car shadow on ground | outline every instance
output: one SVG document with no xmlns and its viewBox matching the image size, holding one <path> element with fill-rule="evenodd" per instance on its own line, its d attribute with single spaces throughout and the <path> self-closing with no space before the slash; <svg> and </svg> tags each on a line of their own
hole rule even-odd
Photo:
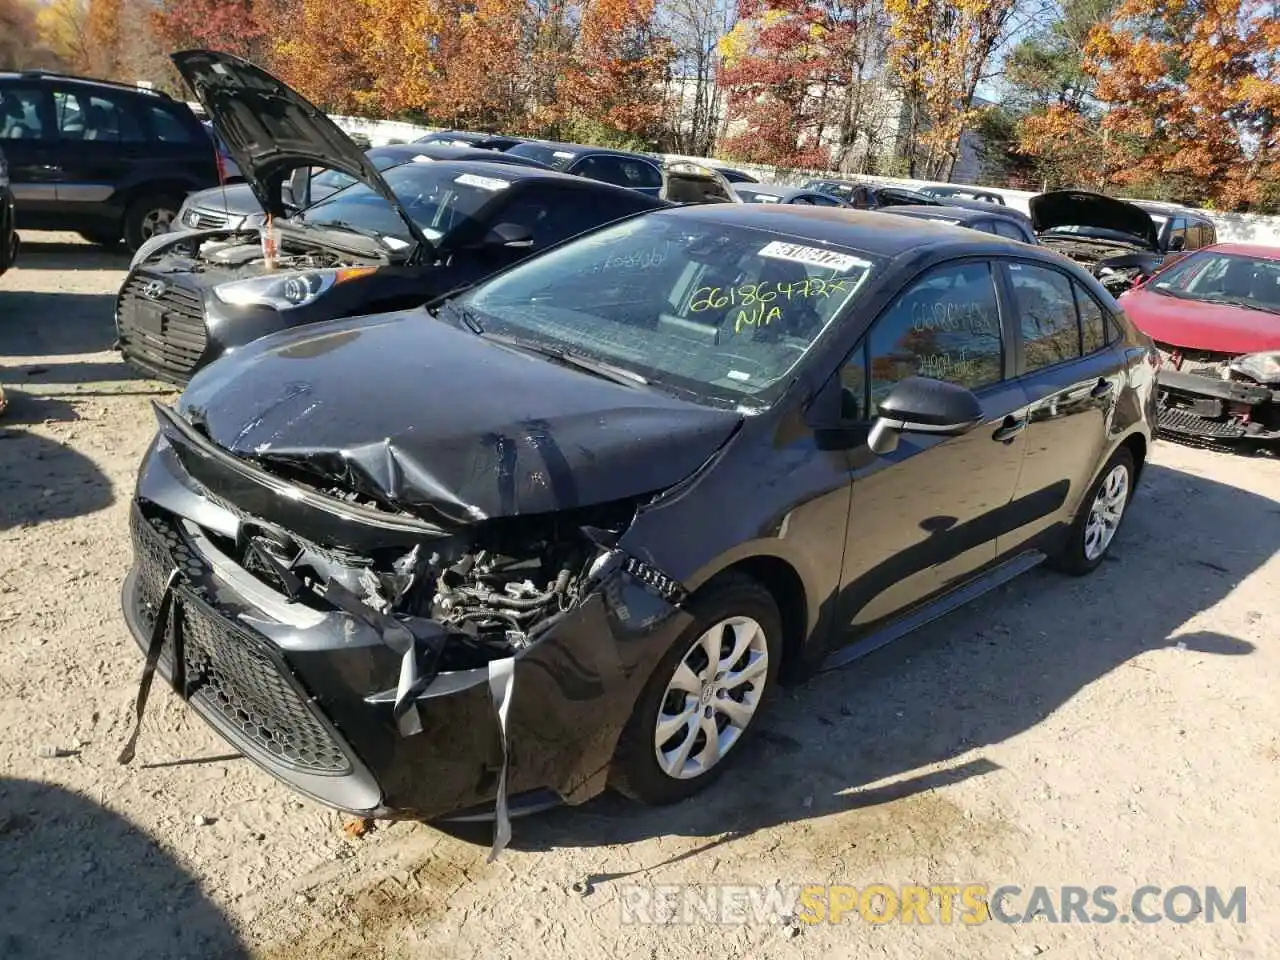
<svg viewBox="0 0 1280 960">
<path fill-rule="evenodd" d="M 0 328 L 0 356 L 17 357 L 40 357 L 57 355 L 98 353 L 110 349 L 115 340 L 114 315 L 114 298 L 113 294 L 46 291 L 16 291 L 0 289 L 0 315 L 4 321 Z"/>
<path fill-rule="evenodd" d="M 0 779 L 0 930 L 0 957 L 70 960 L 86 957 L 204 957 L 234 960 L 251 956 L 228 919 L 203 895 L 197 879 L 181 867 L 159 844 L 129 821 L 83 797 L 56 786 L 6 777 Z"/>
<path fill-rule="evenodd" d="M 668 834 L 710 839 L 700 850 L 780 824 L 886 803 L 999 769 L 980 750 L 1032 729 L 1086 686 L 1148 652 L 1165 648 L 1207 657 L 1250 655 L 1252 643 L 1216 633 L 1175 634 L 1192 616 L 1217 604 L 1242 580 L 1269 560 L 1280 537 L 1280 504 L 1233 487 L 1156 465 L 1149 466 L 1108 562 L 1088 577 L 1075 578 L 1039 569 L 854 664 L 783 691 L 760 733 L 718 782 L 698 797 L 668 808 L 647 808 L 608 794 L 577 808 L 566 807 L 516 821 L 512 848 L 529 850 L 619 844 Z M 469 841 L 489 843 L 489 826 L 452 824 L 447 831 Z M 1160 603 L 1143 603 L 1155 588 L 1162 591 Z"/>
<path fill-rule="evenodd" d="M 128 270 L 131 256 L 122 244 L 109 248 L 82 243 L 32 240 L 33 234 L 20 231 L 22 240 L 16 267 L 25 270 L 80 270 L 89 269 L 112 270 Z"/>
<path fill-rule="evenodd" d="M 87 515 L 111 505 L 115 497 L 111 481 L 91 459 L 65 443 L 20 428 L 21 424 L 42 423 L 53 420 L 67 422 L 79 419 L 74 406 L 60 398 L 30 396 L 17 391 L 7 391 L 8 407 L 0 418 L 0 531 L 23 526 Z"/>
</svg>

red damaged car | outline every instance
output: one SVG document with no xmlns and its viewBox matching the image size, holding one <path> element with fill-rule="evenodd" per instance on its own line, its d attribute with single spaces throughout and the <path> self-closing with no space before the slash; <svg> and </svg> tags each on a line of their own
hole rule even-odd
<svg viewBox="0 0 1280 960">
<path fill-rule="evenodd" d="M 1280 440 L 1280 249 L 1254 245 L 1223 243 L 1201 249 L 1164 267 L 1145 283 L 1121 295 L 1120 303 L 1136 325 L 1155 341 L 1161 355 L 1159 429 L 1167 435 L 1218 442 Z"/>
</svg>

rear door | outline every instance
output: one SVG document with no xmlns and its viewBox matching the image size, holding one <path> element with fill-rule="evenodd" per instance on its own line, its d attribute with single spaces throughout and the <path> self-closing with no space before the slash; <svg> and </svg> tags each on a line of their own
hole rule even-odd
<svg viewBox="0 0 1280 960">
<path fill-rule="evenodd" d="M 1009 378 L 1013 361 L 1009 331 L 991 264 L 984 259 L 938 265 L 912 281 L 874 323 L 840 370 L 848 409 L 869 424 L 879 403 L 900 380 L 919 375 L 954 382 L 972 389 L 981 401 L 987 420 L 961 437 L 903 435 L 895 452 L 879 457 L 864 445 L 852 451 L 852 506 L 840 597 L 841 617 L 863 628 L 956 584 L 996 558 L 996 538 L 1006 527 L 1009 507 L 1017 485 L 1025 441 L 1014 417 L 1026 404 L 1020 386 Z"/>
<path fill-rule="evenodd" d="M 47 89 L 40 86 L 7 82 L 0 82 L 0 140 L 9 163 L 10 178 L 19 225 L 37 229 L 48 225 L 47 220 L 57 212 L 57 182 L 63 176 L 54 140 L 54 124 L 52 102 Z"/>
<path fill-rule="evenodd" d="M 1026 453 L 1015 497 L 1019 512 L 1018 527 L 999 539 L 1001 553 L 1024 546 L 1057 523 L 1067 521 L 1087 488 L 1106 448 L 1115 399 L 1121 394 L 1125 372 L 1123 358 L 1108 346 L 1109 325 L 1105 323 L 1103 308 L 1087 289 L 1064 273 L 1046 264 L 1010 260 L 1005 266 L 1005 280 L 1019 331 L 1017 358 L 1020 384 L 1028 405 L 1020 415 L 1026 422 Z"/>
<path fill-rule="evenodd" d="M 57 186 L 57 198 L 63 215 L 76 223 L 85 218 L 113 219 L 123 212 L 122 198 L 116 196 L 120 187 L 128 182 L 133 169 L 148 158 L 150 148 L 139 117 L 132 109 L 131 99 L 106 90 L 71 85 L 59 86 L 55 84 L 52 91 L 56 120 L 56 132 L 64 173 Z M 114 199 L 116 210 L 107 218 L 103 205 Z"/>
</svg>

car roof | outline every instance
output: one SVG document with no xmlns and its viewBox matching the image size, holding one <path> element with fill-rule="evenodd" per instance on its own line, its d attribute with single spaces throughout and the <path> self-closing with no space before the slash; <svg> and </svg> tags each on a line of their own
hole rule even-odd
<svg viewBox="0 0 1280 960">
<path fill-rule="evenodd" d="M 1212 251 L 1274 261 L 1280 261 L 1280 247 L 1244 243 L 1228 242 L 1223 242 L 1210 245 L 1193 252 Z"/>
<path fill-rule="evenodd" d="M 416 156 L 426 156 L 436 161 L 461 160 L 491 161 L 511 165 L 527 165 L 537 167 L 546 167 L 537 161 L 526 157 L 509 158 L 505 160 L 497 159 L 506 155 L 498 151 L 476 147 L 466 147 L 437 143 L 414 142 L 409 144 L 387 144 L 382 146 L 367 148 L 366 153 L 391 156 L 402 155 L 408 160 Z"/>
<path fill-rule="evenodd" d="M 991 214 L 984 210 L 974 210 L 969 208 L 946 205 L 939 206 L 927 205 L 899 205 L 885 208 L 887 212 L 897 215 L 907 215 L 932 218 L 943 217 L 959 223 L 967 223 L 984 219 L 989 219 L 999 214 Z M 1003 219 L 1014 219 L 1007 217 Z"/>
<path fill-rule="evenodd" d="M 576 155 L 581 154 L 605 155 L 646 160 L 654 164 L 654 158 L 641 153 L 610 148 L 557 141 L 534 139 L 523 139 L 520 144 L 532 144 L 566 152 L 571 152 Z"/>
<path fill-rule="evenodd" d="M 159 99 L 176 103 L 167 93 L 150 88 L 139 87 L 135 84 L 80 76 L 55 71 L 38 69 L 22 71 L 0 71 L 0 81 L 10 81 L 27 82 L 49 80 L 62 84 L 70 84 L 94 87 Z"/>
<path fill-rule="evenodd" d="M 1211 219 L 1202 211 L 1179 204 L 1156 201 L 1132 200 L 1127 200 L 1127 202 L 1149 213 L 1155 213 L 1167 216 L 1181 216 L 1185 218 L 1191 218 L 1208 223 L 1212 223 Z"/>
<path fill-rule="evenodd" d="M 971 252 L 1004 255 L 1014 252 L 1023 257 L 1039 248 L 976 231 L 959 234 L 945 224 L 878 211 L 864 211 L 838 207 L 811 207 L 800 205 L 749 204 L 709 204 L 677 207 L 655 211 L 652 216 L 673 216 L 743 226 L 784 235 L 792 239 L 834 244 L 890 259 L 929 246 L 961 245 Z"/>
<path fill-rule="evenodd" d="M 435 160 L 430 163 L 431 169 L 441 169 L 447 173 L 456 170 L 457 174 L 472 173 L 513 183 L 536 180 L 549 181 L 579 189 L 618 193 L 630 198 L 645 196 L 628 188 L 589 179 L 547 168 L 494 161 L 463 159 L 459 160 Z M 387 169 L 397 169 L 413 161 L 407 159 L 406 164 L 400 164 Z"/>
</svg>

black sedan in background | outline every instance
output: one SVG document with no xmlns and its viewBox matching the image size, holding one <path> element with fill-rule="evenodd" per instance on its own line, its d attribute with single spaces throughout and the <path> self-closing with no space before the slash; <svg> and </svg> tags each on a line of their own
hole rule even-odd
<svg viewBox="0 0 1280 960">
<path fill-rule="evenodd" d="M 498 151 L 505 151 L 522 142 L 523 138 L 489 133 L 452 130 L 445 130 L 432 133 L 413 141 L 414 144 L 427 144 Z"/>
<path fill-rule="evenodd" d="M 554 796 L 577 804 L 610 785 L 647 803 L 668 803 L 705 788 L 757 730 L 780 681 L 849 662 L 1044 561 L 1080 575 L 1101 564 L 1122 521 L 1152 440 L 1157 354 L 1092 276 L 1049 251 L 907 217 L 790 205 L 705 204 L 661 209 L 602 228 L 522 263 L 430 308 L 336 321 L 265 337 L 199 373 L 174 409 L 156 405 L 160 431 L 143 464 L 132 511 L 135 560 L 124 587 L 124 615 L 137 641 L 199 714 L 256 763 L 314 799 L 371 817 L 496 813 L 502 845 L 509 810 Z"/>
<path fill-rule="evenodd" d="M 1038 244 L 1037 238 L 1025 218 L 1005 213 L 1003 209 L 991 204 L 984 204 L 984 209 L 972 209 L 948 205 L 944 206 L 893 206 L 886 208 L 885 212 L 892 215 L 952 224 L 1028 244 Z"/>
<path fill-rule="evenodd" d="M 736 186 L 735 191 L 744 203 L 795 204 L 811 206 L 845 207 L 850 206 L 845 201 L 819 191 L 802 187 L 790 187 L 781 185 L 752 183 Z"/>
<path fill-rule="evenodd" d="M 175 229 L 200 229 L 256 227 L 265 221 L 265 213 L 250 184 L 243 182 L 227 186 L 211 188 L 188 195 L 175 221 Z M 477 160 L 544 168 L 543 164 L 527 158 L 512 157 L 495 150 L 430 142 L 369 148 L 364 152 L 378 171 L 412 160 Z M 337 170 L 328 169 L 300 181 L 304 186 L 294 195 L 295 183 L 284 185 L 289 206 L 300 208 L 326 198 L 337 191 L 356 182 L 356 178 Z"/>
<path fill-rule="evenodd" d="M 195 50 L 173 58 L 218 128 L 257 199 L 272 216 L 281 249 L 268 263 L 259 229 L 226 228 L 183 232 L 162 237 L 135 260 L 116 301 L 117 342 L 127 362 L 144 373 L 179 383 L 224 353 L 268 333 L 317 321 L 419 305 L 439 294 L 467 284 L 587 229 L 664 204 L 640 193 L 526 164 L 418 159 L 414 147 L 382 148 L 406 151 L 407 161 L 382 169 L 322 113 L 276 79 L 241 59 Z M 284 200 L 287 176 L 319 166 L 354 181 L 292 216 Z"/>
<path fill-rule="evenodd" d="M 14 262 L 18 253 L 19 240 L 15 227 L 15 214 L 13 193 L 11 189 L 6 157 L 0 149 L 0 274 L 4 273 Z"/>
<path fill-rule="evenodd" d="M 807 181 L 803 187 L 839 198 L 852 207 L 863 210 L 877 210 L 892 206 L 909 205 L 919 206 L 940 205 L 941 202 L 921 193 L 904 188 L 867 182 L 825 179 Z"/>
</svg>

